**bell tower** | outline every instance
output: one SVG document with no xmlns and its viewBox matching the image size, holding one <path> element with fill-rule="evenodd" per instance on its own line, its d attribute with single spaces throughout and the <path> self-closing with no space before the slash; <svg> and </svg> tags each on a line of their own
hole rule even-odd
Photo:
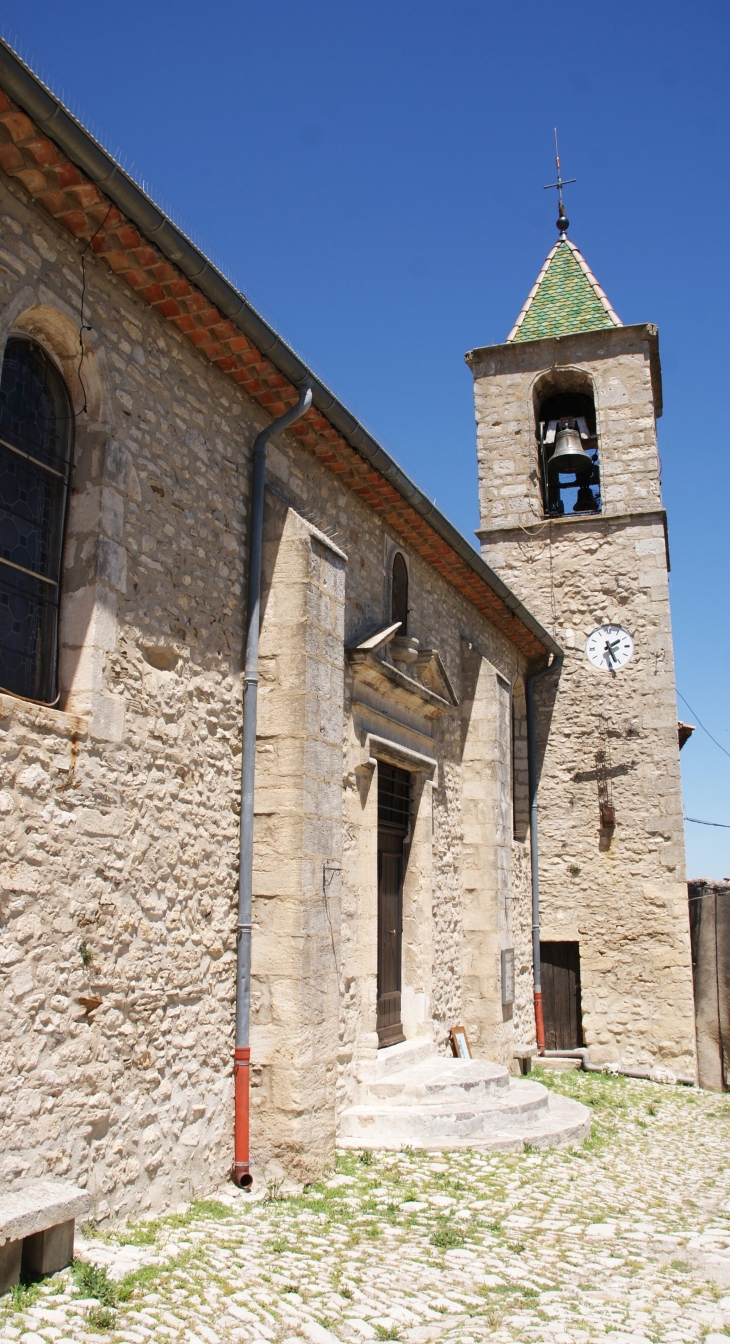
<svg viewBox="0 0 730 1344">
<path fill-rule="evenodd" d="M 564 662 L 535 683 L 542 989 L 548 1049 L 588 1045 L 593 1060 L 694 1076 L 694 1021 L 669 589 L 666 515 L 662 505 L 656 423 L 663 405 L 657 328 L 651 324 L 623 325 L 568 233 L 560 192 L 559 235 L 505 343 L 473 350 L 465 357 L 474 377 L 482 553 L 486 561 L 549 629 L 564 650 Z"/>
</svg>

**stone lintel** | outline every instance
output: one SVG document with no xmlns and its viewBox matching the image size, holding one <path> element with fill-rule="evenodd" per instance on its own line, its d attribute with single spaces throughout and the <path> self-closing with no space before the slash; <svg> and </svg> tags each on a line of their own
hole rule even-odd
<svg viewBox="0 0 730 1344">
<path fill-rule="evenodd" d="M 436 759 L 407 748 L 400 744 L 373 734 L 368 734 L 364 746 L 363 764 L 374 768 L 380 759 L 412 772 L 421 772 L 428 780 L 434 780 L 438 765 Z"/>
<path fill-rule="evenodd" d="M 454 708 L 451 701 L 436 693 L 376 655 L 361 649 L 349 649 L 346 654 L 356 680 L 431 719 L 440 717 Z"/>
</svg>

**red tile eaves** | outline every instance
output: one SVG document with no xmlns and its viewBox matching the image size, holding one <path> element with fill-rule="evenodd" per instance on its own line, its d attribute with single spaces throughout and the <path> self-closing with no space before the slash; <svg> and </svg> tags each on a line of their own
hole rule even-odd
<svg viewBox="0 0 730 1344">
<path fill-rule="evenodd" d="M 0 89 L 0 167 L 10 176 L 20 181 L 32 198 L 76 239 L 88 242 L 95 255 L 165 319 L 175 325 L 191 344 L 275 417 L 296 403 L 299 394 L 282 373 L 167 260 L 93 183 L 86 178 Z M 545 652 L 541 643 L 472 569 L 378 471 L 352 448 L 320 411 L 313 407 L 293 428 L 293 435 L 354 492 L 387 521 L 388 525 L 531 659 Z"/>
</svg>

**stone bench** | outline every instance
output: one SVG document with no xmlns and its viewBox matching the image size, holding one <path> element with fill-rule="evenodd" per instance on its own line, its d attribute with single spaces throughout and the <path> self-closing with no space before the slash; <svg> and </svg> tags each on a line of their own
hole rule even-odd
<svg viewBox="0 0 730 1344">
<path fill-rule="evenodd" d="M 538 1055 L 538 1049 L 536 1045 L 533 1047 L 518 1047 L 513 1050 L 513 1059 L 520 1075 L 525 1076 L 531 1072 L 533 1058 Z"/>
<path fill-rule="evenodd" d="M 0 1295 L 19 1282 L 21 1270 L 33 1274 L 44 1275 L 54 1273 L 70 1264 L 73 1257 L 75 1219 L 88 1213 L 91 1201 L 87 1192 L 70 1184 L 50 1179 L 43 1179 L 0 1197 Z"/>
</svg>

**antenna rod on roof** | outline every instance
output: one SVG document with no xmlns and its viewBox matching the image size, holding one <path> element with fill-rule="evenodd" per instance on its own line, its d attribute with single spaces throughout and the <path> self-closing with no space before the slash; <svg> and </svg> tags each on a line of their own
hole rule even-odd
<svg viewBox="0 0 730 1344">
<path fill-rule="evenodd" d="M 559 216 L 556 225 L 560 233 L 561 238 L 565 237 L 569 225 L 569 221 L 565 213 L 562 191 L 564 186 L 574 183 L 577 179 L 571 179 L 563 180 L 561 176 L 561 169 L 558 144 L 557 128 L 554 128 L 555 144 L 555 155 L 557 174 L 557 179 L 556 183 L 547 185 L 542 189 L 558 189 Z"/>
</svg>

